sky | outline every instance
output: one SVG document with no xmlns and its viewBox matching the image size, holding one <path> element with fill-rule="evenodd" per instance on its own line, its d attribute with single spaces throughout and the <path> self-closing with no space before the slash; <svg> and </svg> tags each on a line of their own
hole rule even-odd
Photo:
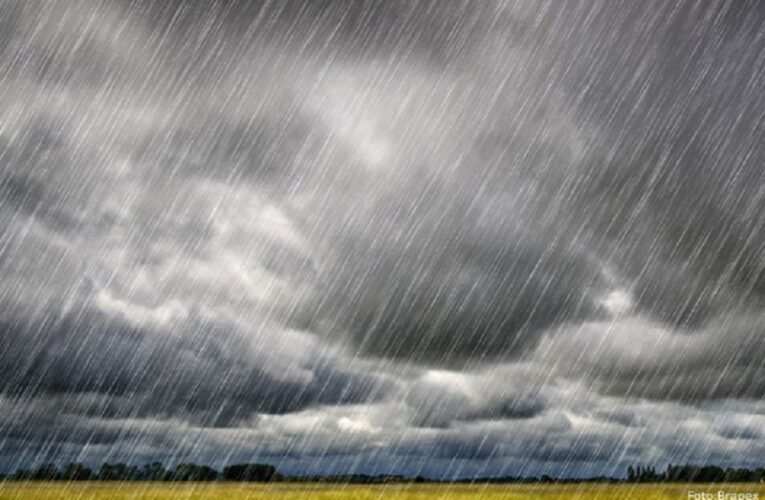
<svg viewBox="0 0 765 500">
<path fill-rule="evenodd" d="M 47 461 L 197 462 L 216 466 L 253 461 L 274 463 L 284 474 L 387 473 L 438 478 L 547 474 L 558 476 L 624 475 L 629 463 L 665 467 L 669 462 L 761 467 L 765 446 L 765 97 L 765 8 L 761 2 L 732 1 L 185 0 L 0 0 L 0 471 Z"/>
</svg>

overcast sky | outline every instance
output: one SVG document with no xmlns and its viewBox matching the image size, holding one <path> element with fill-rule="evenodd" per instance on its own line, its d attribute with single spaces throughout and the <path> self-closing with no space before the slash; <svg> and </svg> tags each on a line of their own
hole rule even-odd
<svg viewBox="0 0 765 500">
<path fill-rule="evenodd" d="M 627 464 L 707 463 L 759 467 L 765 452 L 765 216 L 765 10 L 761 2 L 286 0 L 279 1 L 4 0 L 0 10 L 0 470 L 46 461 L 191 461 L 219 466 L 238 461 L 268 461 L 286 473 L 367 472 L 432 476 L 623 474 Z"/>
</svg>

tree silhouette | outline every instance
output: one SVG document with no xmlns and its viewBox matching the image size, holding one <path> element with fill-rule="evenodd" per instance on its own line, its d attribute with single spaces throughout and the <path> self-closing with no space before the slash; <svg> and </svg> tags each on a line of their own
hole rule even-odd
<svg viewBox="0 0 765 500">
<path fill-rule="evenodd" d="M 71 481 L 85 481 L 93 478 L 93 471 L 81 463 L 71 463 L 66 466 L 61 474 L 61 479 Z"/>
<path fill-rule="evenodd" d="M 280 477 L 275 467 L 267 464 L 236 464 L 224 468 L 222 476 L 224 480 L 235 481 L 247 481 L 264 482 L 279 479 Z"/>
<path fill-rule="evenodd" d="M 153 462 L 149 464 L 145 464 L 141 470 L 141 479 L 149 481 L 160 481 L 165 479 L 167 472 L 164 466 L 161 462 Z"/>
<path fill-rule="evenodd" d="M 218 471 L 208 466 L 202 466 L 191 463 L 184 463 L 178 465 L 172 473 L 170 479 L 174 481 L 213 481 L 218 479 Z"/>
</svg>

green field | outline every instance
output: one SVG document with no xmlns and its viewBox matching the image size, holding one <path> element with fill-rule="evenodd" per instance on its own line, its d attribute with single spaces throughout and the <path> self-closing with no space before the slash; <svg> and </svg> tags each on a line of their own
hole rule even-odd
<svg viewBox="0 0 765 500">
<path fill-rule="evenodd" d="M 648 484 L 630 485 L 586 484 L 528 485 L 424 485 L 420 484 L 404 485 L 357 485 L 283 484 L 269 485 L 230 483 L 121 483 L 97 482 L 73 483 L 50 482 L 0 482 L 0 500 L 19 499 L 143 499 L 147 500 L 180 499 L 240 499 L 265 500 L 322 499 L 329 500 L 352 499 L 356 500 L 377 499 L 423 500 L 436 499 L 530 499 L 534 498 L 553 499 L 565 498 L 586 499 L 619 499 L 628 498 L 651 499 L 689 499 L 689 491 L 712 493 L 717 500 L 718 491 L 729 493 L 752 493 L 765 500 L 765 484 L 709 485 Z"/>
</svg>

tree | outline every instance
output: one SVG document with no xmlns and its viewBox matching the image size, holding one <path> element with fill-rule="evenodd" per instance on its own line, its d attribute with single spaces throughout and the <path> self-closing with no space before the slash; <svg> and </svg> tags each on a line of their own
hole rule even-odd
<svg viewBox="0 0 765 500">
<path fill-rule="evenodd" d="M 141 478 L 145 480 L 152 481 L 160 481 L 166 479 L 166 471 L 164 465 L 160 462 L 152 462 L 152 463 L 144 465 L 141 471 Z"/>
<path fill-rule="evenodd" d="M 129 466 L 124 463 L 117 463 L 113 464 L 109 463 L 103 463 L 99 469 L 98 476 L 99 480 L 118 481 L 134 480 L 138 478 L 139 474 L 137 466 Z"/>
<path fill-rule="evenodd" d="M 29 480 L 54 480 L 59 478 L 58 470 L 56 465 L 52 463 L 46 463 L 48 464 L 43 464 L 31 469 L 20 469 L 16 472 L 15 477 L 16 479 Z"/>
<path fill-rule="evenodd" d="M 248 481 L 263 482 L 281 479 L 281 477 L 274 466 L 265 464 L 259 464 L 237 464 L 225 467 L 222 475 L 224 480 L 233 481 Z"/>
<path fill-rule="evenodd" d="M 170 479 L 174 481 L 215 481 L 218 477 L 218 471 L 207 466 L 201 466 L 191 463 L 182 463 L 184 464 L 179 464 L 171 474 Z"/>
<path fill-rule="evenodd" d="M 58 478 L 58 469 L 56 465 L 52 463 L 48 463 L 40 466 L 32 470 L 32 474 L 30 479 L 37 480 L 54 480 Z"/>
<path fill-rule="evenodd" d="M 84 481 L 92 479 L 93 474 L 92 470 L 88 468 L 82 463 L 69 463 L 64 469 L 61 475 L 62 479 L 70 481 Z"/>
</svg>

